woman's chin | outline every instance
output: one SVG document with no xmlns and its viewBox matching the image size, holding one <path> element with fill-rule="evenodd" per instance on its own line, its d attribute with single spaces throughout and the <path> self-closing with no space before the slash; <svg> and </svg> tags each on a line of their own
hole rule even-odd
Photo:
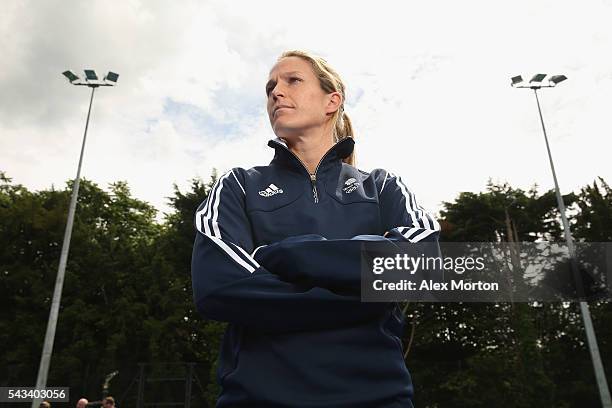
<svg viewBox="0 0 612 408">
<path fill-rule="evenodd" d="M 274 132 L 277 137 L 284 139 L 291 139 L 295 136 L 299 134 L 301 129 L 299 128 L 290 127 L 276 123 L 273 127 Z"/>
</svg>

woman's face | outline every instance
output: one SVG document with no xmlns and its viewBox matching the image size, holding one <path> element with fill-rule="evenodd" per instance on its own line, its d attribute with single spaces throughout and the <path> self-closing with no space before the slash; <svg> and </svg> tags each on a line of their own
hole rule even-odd
<svg viewBox="0 0 612 408">
<path fill-rule="evenodd" d="M 289 137 L 293 134 L 300 134 L 310 129 L 321 128 L 329 119 L 328 115 L 333 113 L 340 105 L 341 97 L 338 92 L 327 94 L 322 90 L 318 79 L 309 63 L 301 58 L 292 56 L 284 58 L 277 62 L 270 72 L 269 78 L 266 85 L 267 103 L 267 110 L 274 133 L 279 137 Z"/>
</svg>

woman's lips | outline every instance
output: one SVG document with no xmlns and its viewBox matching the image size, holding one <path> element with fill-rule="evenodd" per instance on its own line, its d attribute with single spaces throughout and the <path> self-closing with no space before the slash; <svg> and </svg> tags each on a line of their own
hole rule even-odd
<svg viewBox="0 0 612 408">
<path fill-rule="evenodd" d="M 286 109 L 293 109 L 289 107 L 281 107 L 277 108 L 274 112 L 274 116 L 276 116 L 279 111 Z"/>
</svg>

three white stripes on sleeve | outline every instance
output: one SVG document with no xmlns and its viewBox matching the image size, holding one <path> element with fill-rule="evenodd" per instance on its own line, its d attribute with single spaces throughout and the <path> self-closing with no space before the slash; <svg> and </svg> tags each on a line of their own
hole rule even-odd
<svg viewBox="0 0 612 408">
<path fill-rule="evenodd" d="M 239 246 L 233 243 L 228 241 L 230 245 L 223 241 L 218 223 L 220 195 L 224 185 L 224 181 L 232 174 L 243 192 L 245 191 L 233 172 L 229 171 L 219 178 L 210 192 L 203 208 L 196 213 L 196 226 L 197 230 L 210 239 L 223 251 L 228 254 L 231 258 L 250 273 L 252 273 L 261 266 L 243 249 Z"/>
<path fill-rule="evenodd" d="M 417 203 L 413 193 L 408 189 L 399 176 L 397 176 L 392 173 L 387 172 L 381 188 L 381 193 L 384 188 L 388 176 L 394 177 L 396 182 L 400 189 L 405 199 L 406 210 L 410 218 L 412 225 L 410 226 L 403 226 L 397 227 L 398 231 L 407 239 L 411 242 L 418 242 L 435 232 L 440 231 L 440 226 L 438 222 Z M 427 221 L 427 227 L 425 224 Z"/>
</svg>

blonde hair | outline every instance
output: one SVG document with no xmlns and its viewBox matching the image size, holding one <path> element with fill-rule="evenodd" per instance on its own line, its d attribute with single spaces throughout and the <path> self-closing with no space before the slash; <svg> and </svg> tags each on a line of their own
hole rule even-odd
<svg viewBox="0 0 612 408">
<path fill-rule="evenodd" d="M 334 114 L 331 119 L 333 123 L 332 133 L 335 143 L 348 137 L 353 138 L 355 137 L 351 121 L 344 110 L 344 103 L 346 99 L 345 87 L 338 73 L 330 66 L 326 60 L 321 57 L 302 50 L 290 50 L 282 53 L 277 62 L 286 57 L 298 57 L 310 63 L 315 74 L 318 78 L 322 90 L 328 93 L 335 92 L 339 92 L 342 96 L 342 104 Z M 355 162 L 354 150 L 349 156 L 343 159 L 344 162 L 354 166 Z"/>
</svg>

